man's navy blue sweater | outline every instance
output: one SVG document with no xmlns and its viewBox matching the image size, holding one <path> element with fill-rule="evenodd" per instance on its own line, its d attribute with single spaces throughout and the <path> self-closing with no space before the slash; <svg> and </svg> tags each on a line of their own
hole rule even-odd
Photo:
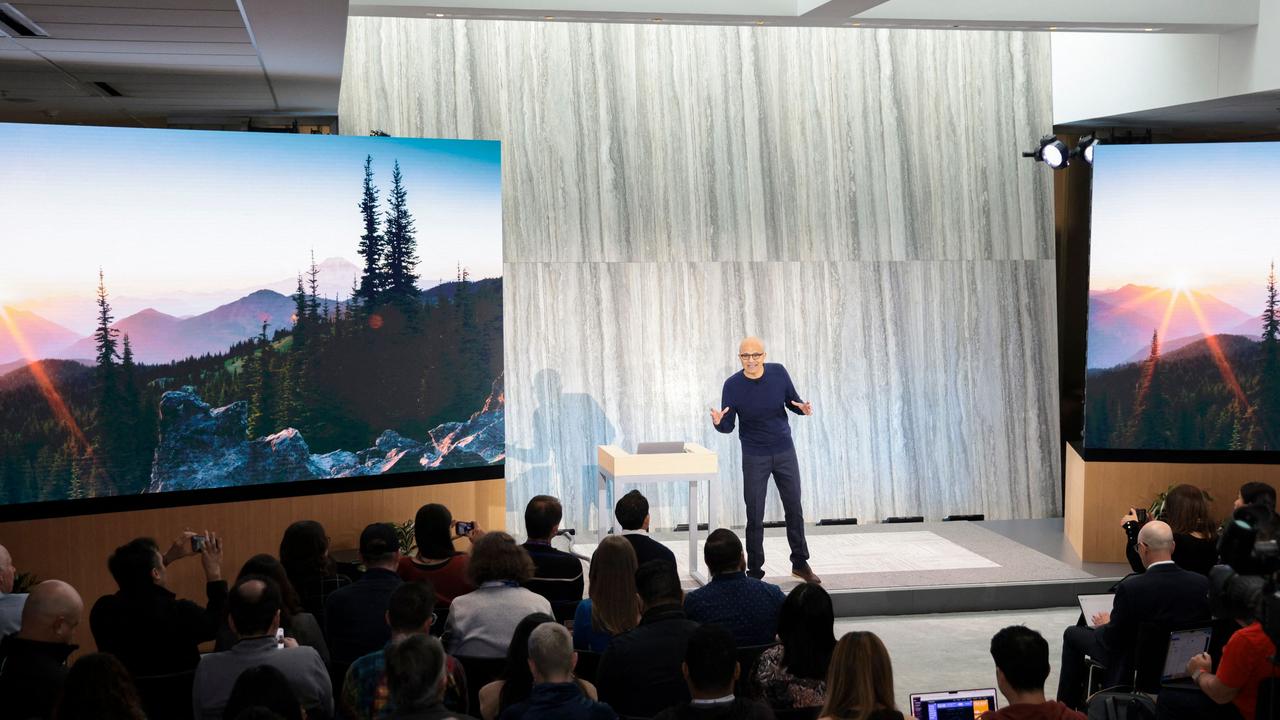
<svg viewBox="0 0 1280 720">
<path fill-rule="evenodd" d="M 742 370 L 729 377 L 724 383 L 720 409 L 729 409 L 715 429 L 726 434 L 733 431 L 736 418 L 741 420 L 739 435 L 744 455 L 774 455 L 794 449 L 786 409 L 803 416 L 803 411 L 790 402 L 802 402 L 784 366 L 776 363 L 765 363 L 762 377 L 755 379 L 748 378 Z"/>
</svg>

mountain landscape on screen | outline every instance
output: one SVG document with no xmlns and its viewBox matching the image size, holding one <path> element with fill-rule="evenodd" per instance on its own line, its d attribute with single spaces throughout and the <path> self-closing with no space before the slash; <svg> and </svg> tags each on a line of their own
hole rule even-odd
<svg viewBox="0 0 1280 720">
<path fill-rule="evenodd" d="M 94 275 L 68 279 L 69 293 L 48 282 L 15 301 L 0 294 L 0 487 L 0 503 L 8 504 L 244 486 L 330 478 L 356 478 L 502 463 L 505 453 L 502 369 L 502 277 L 474 278 L 463 246 L 447 229 L 467 226 L 469 216 L 434 222 L 440 183 L 420 180 L 450 176 L 451 167 L 402 172 L 400 159 L 359 151 L 395 149 L 411 157 L 432 156 L 435 147 L 377 144 L 369 137 L 339 148 L 345 166 L 329 168 L 343 197 L 331 216 L 297 217 L 295 237 L 276 237 L 256 268 L 253 240 L 241 241 L 250 254 L 224 260 L 223 281 L 212 281 L 217 244 L 171 248 L 176 263 L 123 264 L 112 252 L 90 241 L 68 240 L 76 252 L 93 253 Z M 486 236 L 493 259 L 482 262 L 485 272 L 501 271 L 496 143 L 454 158 L 464 174 L 483 175 Z M 311 245 L 321 236 L 328 252 L 341 251 L 317 262 Z M 251 219 L 230 221 L 226 233 L 256 227 Z M 117 301 L 112 288 L 116 276 L 127 286 Z M 386 192 L 378 188 L 378 167 L 385 173 Z M 289 149 L 296 162 L 307 160 L 300 150 Z M 171 277 L 179 266 L 189 281 Z"/>
<path fill-rule="evenodd" d="M 1265 279 L 1266 298 L 1256 318 L 1203 292 L 1126 286 L 1119 291 L 1091 294 L 1085 436 L 1086 446 L 1157 449 L 1280 450 L 1280 308 L 1274 271 Z M 1145 333 L 1145 344 L 1134 353 L 1130 350 Z"/>
</svg>

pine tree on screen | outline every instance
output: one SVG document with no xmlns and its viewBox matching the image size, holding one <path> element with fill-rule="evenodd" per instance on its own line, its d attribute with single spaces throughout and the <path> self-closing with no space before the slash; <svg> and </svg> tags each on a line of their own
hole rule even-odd
<svg viewBox="0 0 1280 720">
<path fill-rule="evenodd" d="M 1130 427 L 1130 445 L 1137 448 L 1157 449 L 1169 447 L 1170 432 L 1169 403 L 1165 393 L 1160 370 L 1160 348 L 1158 331 L 1153 331 L 1149 358 L 1144 362 Z"/>
<path fill-rule="evenodd" d="M 271 368 L 273 350 L 266 332 L 269 323 L 264 321 L 257 343 L 259 349 L 256 354 L 250 356 L 251 365 L 246 368 L 249 373 L 248 377 L 251 384 L 251 395 L 248 416 L 248 435 L 251 439 L 263 437 L 271 433 L 276 397 Z"/>
<path fill-rule="evenodd" d="M 1278 297 L 1274 261 L 1271 264 L 1267 282 L 1267 294 L 1262 315 L 1262 333 L 1261 337 L 1262 363 L 1260 382 L 1261 397 L 1260 410 L 1263 436 L 1268 450 L 1280 449 L 1280 301 Z"/>
<path fill-rule="evenodd" d="M 363 217 L 364 231 L 359 242 L 358 251 L 364 262 L 357 295 L 363 308 L 370 309 L 378 304 L 383 288 L 382 269 L 383 251 L 382 238 L 379 233 L 378 188 L 373 184 L 372 157 L 367 154 L 364 169 L 364 179 L 361 200 L 358 206 Z"/>
<path fill-rule="evenodd" d="M 387 301 L 396 305 L 409 315 L 420 305 L 420 292 L 416 284 L 418 277 L 415 270 L 418 263 L 414 220 L 407 206 L 407 193 L 403 184 L 403 177 L 397 160 L 394 165 L 391 190 L 385 217 L 383 266 L 381 272 L 385 282 L 385 293 Z"/>
<path fill-rule="evenodd" d="M 116 360 L 119 356 L 117 339 L 118 331 L 111 326 L 114 319 L 105 286 L 104 271 L 100 268 L 97 294 L 98 324 L 94 334 L 96 353 L 96 372 L 98 384 L 98 411 L 93 434 L 93 470 L 87 479 L 77 475 L 73 489 L 75 493 L 86 496 L 94 496 L 105 493 L 111 483 L 111 476 L 124 444 L 120 423 L 122 404 Z"/>
</svg>

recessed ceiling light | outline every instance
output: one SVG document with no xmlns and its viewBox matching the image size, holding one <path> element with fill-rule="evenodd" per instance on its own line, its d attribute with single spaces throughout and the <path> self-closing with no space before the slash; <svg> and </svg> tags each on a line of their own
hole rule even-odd
<svg viewBox="0 0 1280 720">
<path fill-rule="evenodd" d="M 849 24 L 855 27 L 859 27 L 863 25 L 863 23 L 859 22 L 854 22 Z"/>
<path fill-rule="evenodd" d="M 755 24 L 759 26 L 767 24 L 766 23 L 766 21 L 762 19 L 755 21 Z"/>
<path fill-rule="evenodd" d="M 555 20 L 555 16 L 552 16 L 548 15 L 543 17 L 544 20 Z"/>
<path fill-rule="evenodd" d="M 435 17 L 439 18 L 443 18 L 447 16 L 443 13 L 437 13 L 436 12 Z"/>
<path fill-rule="evenodd" d="M 661 17 L 655 17 L 651 19 L 654 22 L 659 22 L 657 23 L 663 22 L 663 18 Z"/>
<path fill-rule="evenodd" d="M 1148 27 L 1149 28 L 1144 28 L 1144 31 L 1147 32 L 1152 32 L 1156 29 L 1152 28 Z"/>
<path fill-rule="evenodd" d="M 1050 26 L 1046 29 L 1050 31 L 1055 31 L 1059 29 L 1058 26 Z"/>
</svg>

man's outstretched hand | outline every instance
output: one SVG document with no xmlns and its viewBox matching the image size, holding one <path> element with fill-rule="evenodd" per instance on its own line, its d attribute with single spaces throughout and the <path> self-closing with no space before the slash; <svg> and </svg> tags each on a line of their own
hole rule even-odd
<svg viewBox="0 0 1280 720">
<path fill-rule="evenodd" d="M 724 416 L 730 411 L 730 407 L 726 407 L 718 411 L 714 408 L 710 409 L 710 413 L 713 424 L 718 426 L 721 422 Z"/>
<path fill-rule="evenodd" d="M 804 415 L 808 416 L 813 414 L 812 406 L 810 402 L 805 402 L 791 401 L 792 405 L 800 409 Z"/>
</svg>

